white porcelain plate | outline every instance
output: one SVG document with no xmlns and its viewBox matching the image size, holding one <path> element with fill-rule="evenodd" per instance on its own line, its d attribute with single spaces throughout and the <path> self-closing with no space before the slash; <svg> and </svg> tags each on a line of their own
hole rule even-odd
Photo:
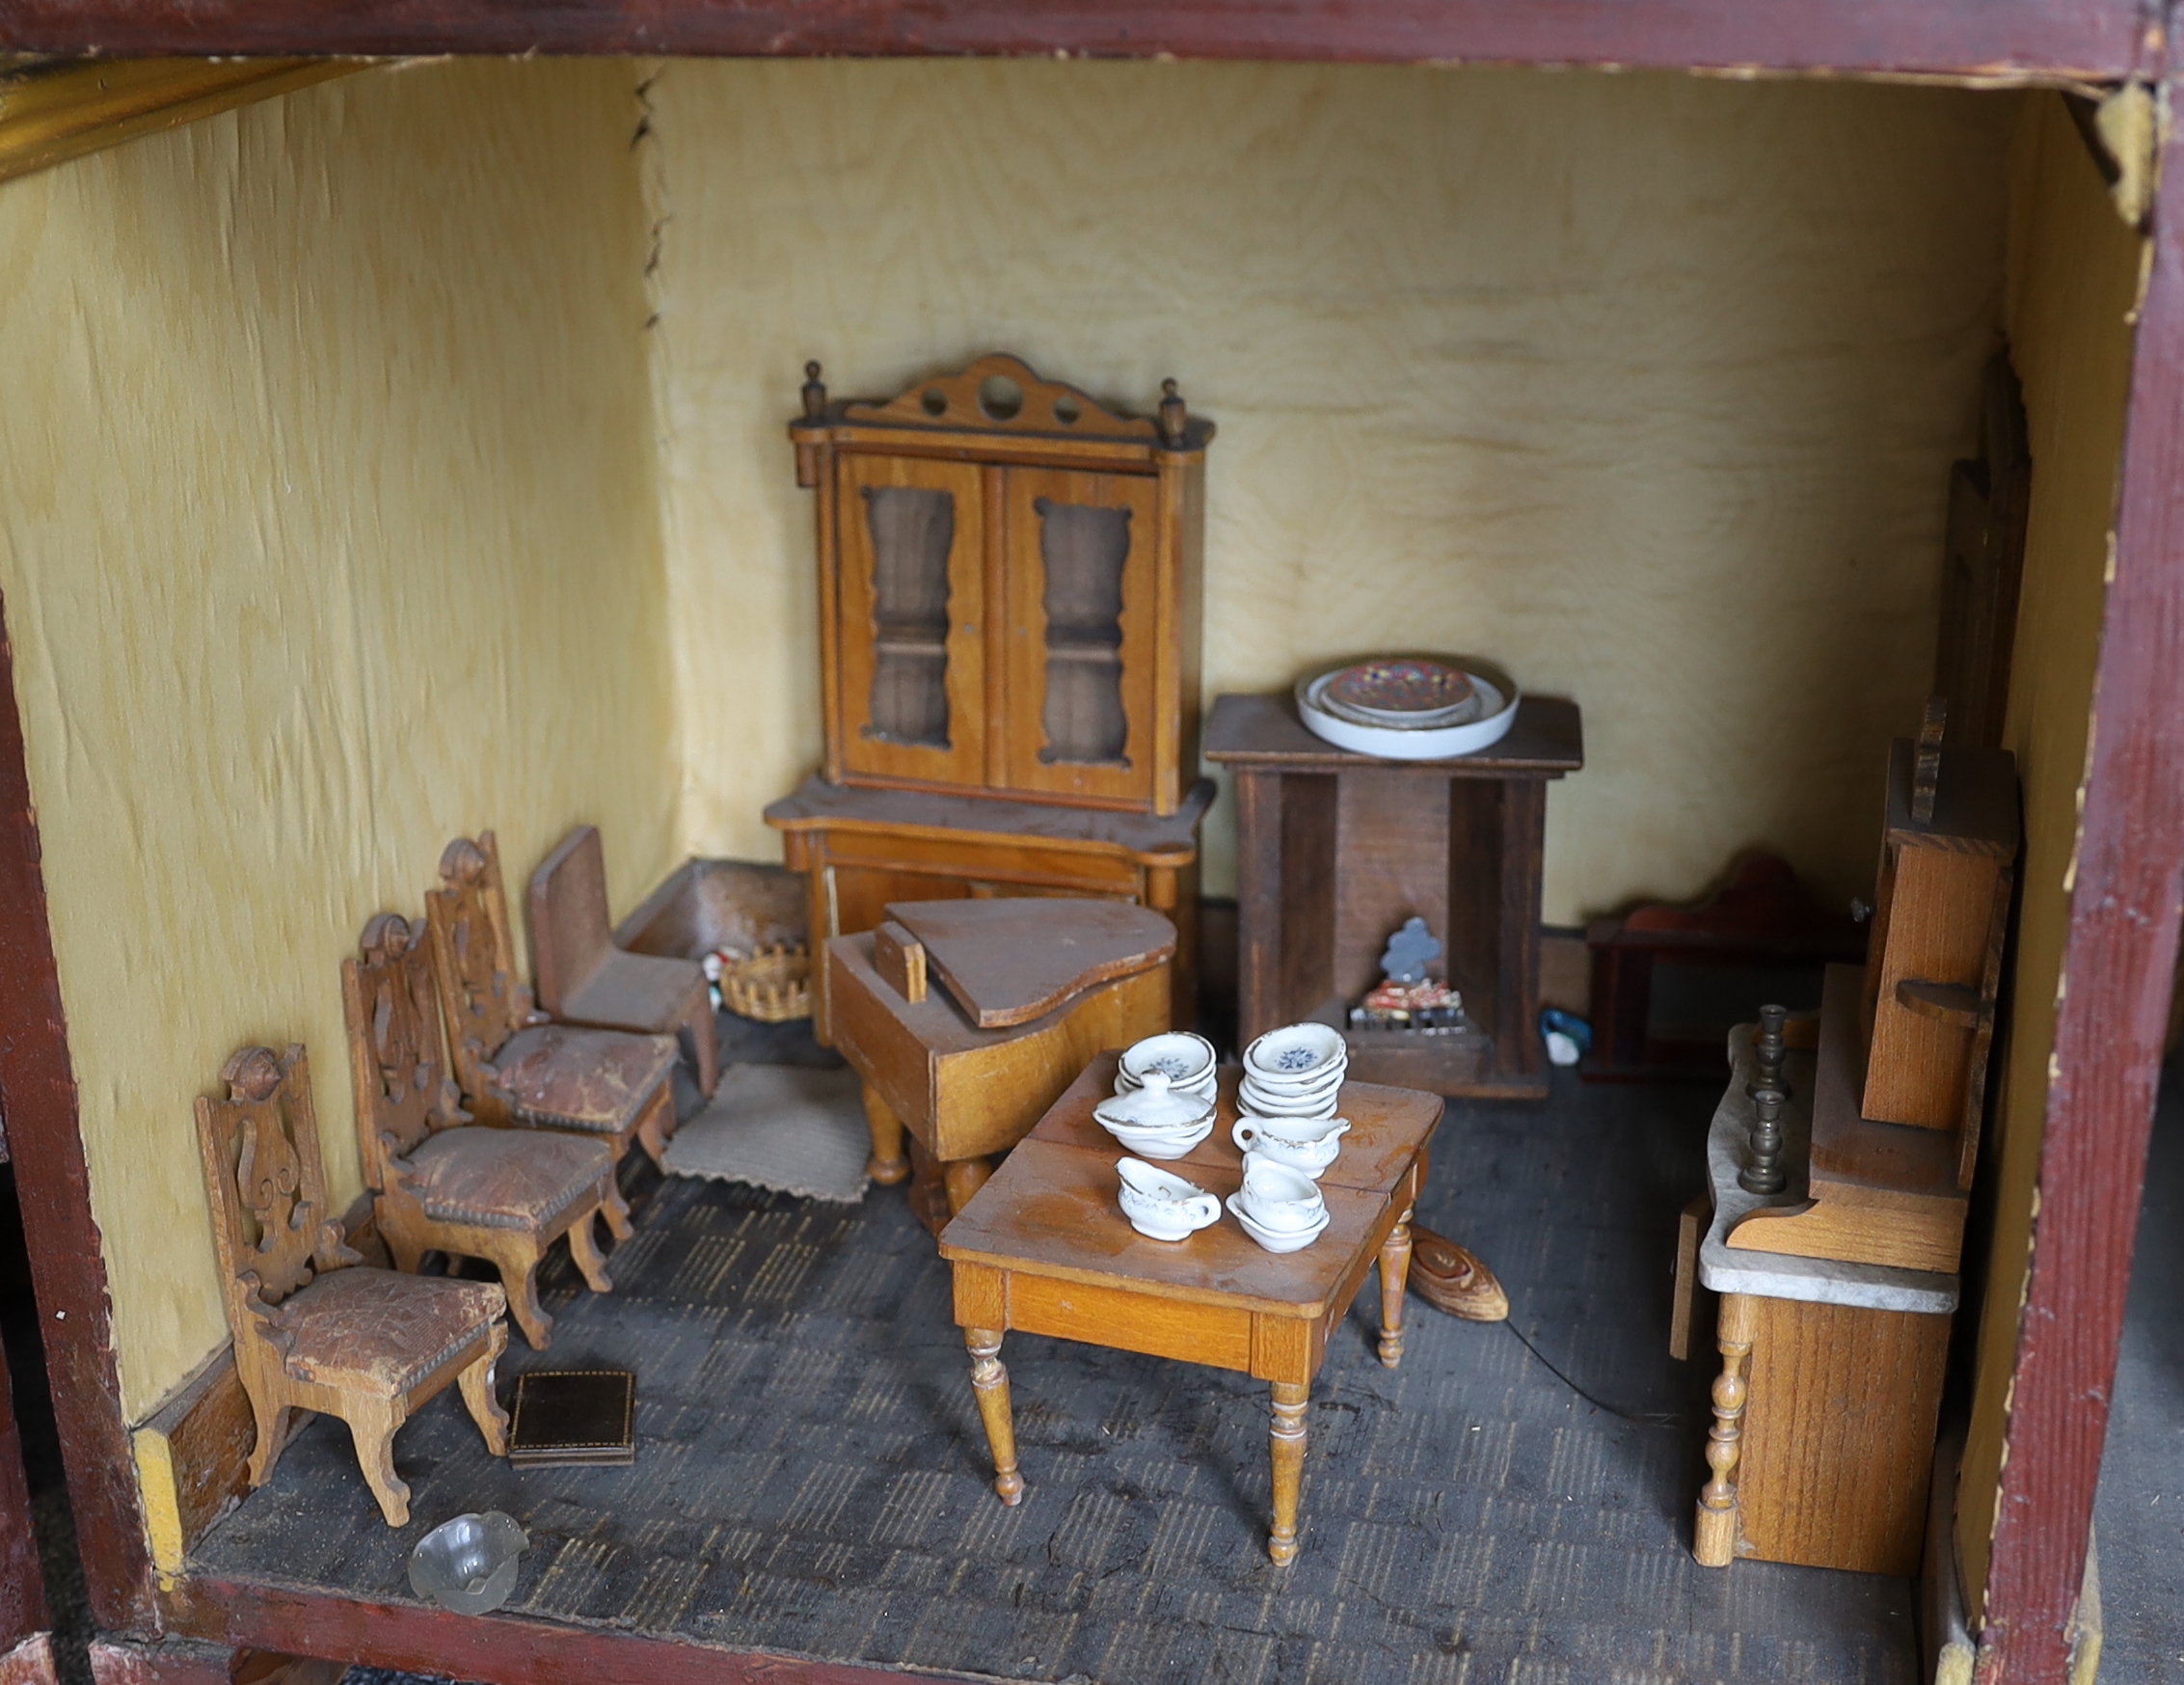
<svg viewBox="0 0 2184 1685">
<path fill-rule="evenodd" d="M 1521 694 L 1513 679 L 1496 666 L 1473 657 L 1446 658 L 1460 663 L 1472 684 L 1480 707 L 1477 716 L 1455 723 L 1421 726 L 1377 724 L 1337 713 L 1326 705 L 1325 693 L 1334 682 L 1358 667 L 1354 662 L 1319 672 L 1300 681 L 1295 692 L 1301 720 L 1310 732 L 1337 747 L 1373 757 L 1408 760 L 1433 760 L 1458 757 L 1487 748 L 1504 738 L 1514 724 Z"/>
</svg>

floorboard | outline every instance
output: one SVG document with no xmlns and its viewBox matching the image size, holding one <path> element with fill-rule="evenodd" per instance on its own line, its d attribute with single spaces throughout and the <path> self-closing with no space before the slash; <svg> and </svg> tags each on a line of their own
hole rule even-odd
<svg viewBox="0 0 2184 1685">
<path fill-rule="evenodd" d="M 1465 1325 L 1413 1301 L 1407 1359 L 1392 1374 L 1374 1359 L 1371 1291 L 1335 1341 L 1312 1399 L 1302 1557 L 1285 1570 L 1266 1561 L 1266 1389 L 1237 1375 L 1019 1335 L 1007 1342 L 1028 1496 L 1014 1511 L 994 1500 L 943 1266 L 897 1190 L 874 1189 L 861 1208 L 821 1207 L 714 1182 L 668 1183 L 612 1261 L 617 1291 L 594 1298 L 560 1265 L 546 1296 L 559 1321 L 553 1351 L 514 1347 L 502 1370 L 604 1362 L 637 1371 L 639 1454 L 634 1468 L 517 1471 L 490 1458 L 449 1394 L 406 1427 L 395 1451 L 418 1518 L 398 1533 L 379 1522 L 338 1425 L 312 1422 L 259 1490 L 201 1542 L 198 1561 L 224 1575 L 406 1598 L 406 1553 L 424 1529 L 466 1508 L 506 1508 L 532 1534 L 513 1611 L 734 1647 L 1031 1681 L 1268 1685 L 1792 1680 L 1912 1685 L 1919 1675 L 1907 1582 L 1744 1562 L 1723 1573 L 1697 1568 L 1686 1549 L 1710 1372 L 1665 1355 L 1674 1214 L 1694 1190 L 1712 1095 L 1695 1088 L 1586 1088 L 1559 1071 L 1546 1106 L 1450 1106 L 1419 1220 L 1473 1244 L 1502 1275 L 1515 1308 L 1508 1326 Z"/>
</svg>

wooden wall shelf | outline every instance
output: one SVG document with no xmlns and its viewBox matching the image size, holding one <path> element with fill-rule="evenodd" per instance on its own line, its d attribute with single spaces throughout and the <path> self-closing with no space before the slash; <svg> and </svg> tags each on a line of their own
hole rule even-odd
<svg viewBox="0 0 2184 1685">
<path fill-rule="evenodd" d="M 1206 730 L 1206 757 L 1232 768 L 1239 803 L 1240 1040 L 1308 1018 L 1344 1029 L 1358 1079 L 1459 1096 L 1534 1100 L 1548 1093 L 1548 1077 L 1537 1033 L 1540 892 L 1546 783 L 1583 767 L 1580 711 L 1565 698 L 1526 697 L 1509 735 L 1487 751 L 1444 761 L 1398 762 L 1344 751 L 1308 732 L 1284 696 L 1228 694 L 1218 699 Z M 1470 1028 L 1460 1033 L 1348 1029 L 1347 1009 L 1380 979 L 1378 961 L 1389 936 L 1415 913 L 1443 941 L 1446 980 L 1462 992 Z"/>
</svg>

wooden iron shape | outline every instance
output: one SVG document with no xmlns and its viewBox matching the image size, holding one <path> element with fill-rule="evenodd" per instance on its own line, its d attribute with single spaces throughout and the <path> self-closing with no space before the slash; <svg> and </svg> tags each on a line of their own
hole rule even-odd
<svg viewBox="0 0 2184 1685">
<path fill-rule="evenodd" d="M 671 1074 L 678 1051 L 672 1038 L 563 1025 L 535 1011 L 530 992 L 518 980 L 496 839 L 490 830 L 474 839 L 457 837 L 445 851 L 439 867 L 443 885 L 425 898 L 454 1074 L 470 1109 L 481 1123 L 564 1129 L 604 1138 L 618 1163 L 634 1140 L 659 1163 L 675 1121 Z"/>
<path fill-rule="evenodd" d="M 528 885 L 528 905 L 540 1006 L 554 1021 L 649 1034 L 688 1033 L 699 1090 L 710 1098 L 717 1082 L 716 1025 L 706 975 L 694 961 L 631 952 L 615 944 L 610 927 L 602 840 L 597 827 L 581 826 L 571 831 L 534 871 Z"/>
<path fill-rule="evenodd" d="M 243 1046 L 223 1067 L 226 1098 L 200 1097 L 196 1108 L 202 1158 L 238 1376 L 251 1401 L 257 1434 L 248 1468 L 253 1487 L 264 1484 L 285 1444 L 295 1411 L 327 1411 L 349 1424 L 362 1470 L 391 1527 L 407 1523 L 409 1488 L 394 1473 L 391 1437 L 417 1407 L 455 1381 L 493 1455 L 504 1454 L 507 1420 L 494 1395 L 494 1367 L 506 1343 L 503 1290 L 493 1284 L 403 1274 L 367 1265 L 346 1245 L 342 1225 L 329 1216 L 307 1056 L 298 1044 L 279 1059 L 265 1046 Z"/>
<path fill-rule="evenodd" d="M 550 1345 L 553 1321 L 536 1295 L 535 1270 L 553 1241 L 566 1234 L 575 1263 L 592 1291 L 608 1292 L 612 1285 L 592 1231 L 593 1218 L 604 1215 L 619 1237 L 630 1234 L 630 1221 L 614 1178 L 614 1156 L 603 1141 L 575 1134 L 475 1127 L 447 1074 L 435 970 L 423 925 L 383 913 L 365 925 L 359 955 L 344 960 L 342 973 L 362 1163 L 374 1198 L 376 1227 L 399 1270 L 415 1274 L 428 1250 L 488 1260 L 499 1270 L 513 1318 L 534 1348 Z"/>
</svg>

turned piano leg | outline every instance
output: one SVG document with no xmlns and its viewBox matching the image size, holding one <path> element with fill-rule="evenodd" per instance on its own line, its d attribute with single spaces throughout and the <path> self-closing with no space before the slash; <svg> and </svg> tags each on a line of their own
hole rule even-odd
<svg viewBox="0 0 2184 1685">
<path fill-rule="evenodd" d="M 909 1163 L 904 1155 L 903 1124 L 876 1088 L 869 1081 L 862 1086 L 862 1096 L 872 1146 L 866 1173 L 876 1182 L 884 1186 L 900 1184 L 909 1174 Z"/>
<path fill-rule="evenodd" d="M 1722 1371 L 1713 1383 L 1712 1394 L 1713 1418 L 1705 1457 L 1712 1473 L 1699 1495 L 1695 1515 L 1693 1554 L 1700 1565 L 1725 1568 L 1741 1552 L 1738 1479 L 1742 1453 L 1743 1423 L 1749 1397 L 1749 1368 L 1757 1318 L 1757 1301 L 1749 1294 L 1726 1293 L 1720 1299 L 1717 1341 L 1722 1357 Z"/>
</svg>

